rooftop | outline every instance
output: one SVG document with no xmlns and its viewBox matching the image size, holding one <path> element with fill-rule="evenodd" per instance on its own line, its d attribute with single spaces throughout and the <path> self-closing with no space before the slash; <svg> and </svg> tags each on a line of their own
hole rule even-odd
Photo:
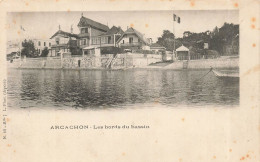
<svg viewBox="0 0 260 162">
<path fill-rule="evenodd" d="M 90 26 L 95 28 L 100 29 L 106 32 L 109 30 L 109 27 L 105 25 L 90 19 L 83 16 L 80 18 L 79 24 L 78 22 L 78 27 L 83 27 Z"/>
<path fill-rule="evenodd" d="M 59 30 L 49 39 L 51 39 L 59 34 L 64 36 L 65 37 L 73 37 L 77 38 L 78 36 L 75 34 L 74 34 L 60 30 Z"/>
<path fill-rule="evenodd" d="M 146 44 L 149 44 L 149 42 L 144 36 L 144 35 L 135 29 L 131 27 L 127 29 L 122 35 L 119 39 L 118 41 L 119 41 L 125 36 L 123 35 L 132 34 L 138 35 L 137 36 L 140 40 Z"/>
</svg>

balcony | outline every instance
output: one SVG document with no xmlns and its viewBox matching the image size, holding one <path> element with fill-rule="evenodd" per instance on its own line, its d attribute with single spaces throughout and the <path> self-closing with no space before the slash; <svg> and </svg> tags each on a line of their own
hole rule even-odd
<svg viewBox="0 0 260 162">
<path fill-rule="evenodd" d="M 78 37 L 81 38 L 87 38 L 85 37 L 89 38 L 90 36 L 90 34 L 88 33 L 82 33 L 78 34 Z"/>
<path fill-rule="evenodd" d="M 62 44 L 52 44 L 51 46 L 52 48 L 61 47 L 67 47 L 69 45 L 65 43 Z"/>
<path fill-rule="evenodd" d="M 131 47 L 142 46 L 142 42 L 133 42 L 131 43 L 121 43 L 120 46 L 123 47 Z"/>
</svg>

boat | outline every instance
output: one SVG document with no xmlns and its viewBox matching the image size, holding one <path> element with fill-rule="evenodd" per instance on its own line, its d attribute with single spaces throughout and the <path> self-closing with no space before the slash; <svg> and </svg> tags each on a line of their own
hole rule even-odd
<svg viewBox="0 0 260 162">
<path fill-rule="evenodd" d="M 230 79 L 235 80 L 239 80 L 239 73 L 237 72 L 230 72 L 226 73 L 228 72 L 219 71 L 215 69 L 211 68 L 211 70 L 217 78 L 222 79 L 226 79 L 224 80 Z"/>
</svg>

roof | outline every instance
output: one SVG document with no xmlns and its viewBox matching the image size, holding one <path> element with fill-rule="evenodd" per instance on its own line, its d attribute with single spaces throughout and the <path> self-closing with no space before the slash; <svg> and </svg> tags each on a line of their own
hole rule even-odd
<svg viewBox="0 0 260 162">
<path fill-rule="evenodd" d="M 175 50 L 177 51 L 188 51 L 190 50 L 186 47 L 182 45 L 181 47 L 180 45 L 180 47 Z"/>
<path fill-rule="evenodd" d="M 105 33 L 101 35 L 109 35 L 118 34 L 122 34 L 125 32 L 120 28 L 122 27 L 118 27 L 114 26 L 112 27 Z"/>
<path fill-rule="evenodd" d="M 49 39 L 51 39 L 59 34 L 64 36 L 65 37 L 73 37 L 77 38 L 78 36 L 75 34 L 70 33 L 62 31 L 63 30 L 59 30 Z"/>
<path fill-rule="evenodd" d="M 83 16 L 80 18 L 79 24 L 78 22 L 78 27 L 84 27 L 89 25 L 90 26 L 95 28 L 100 29 L 107 32 L 109 29 L 109 27 L 105 25 L 90 19 Z"/>
<path fill-rule="evenodd" d="M 118 40 L 117 42 L 118 42 L 125 36 L 123 35 L 132 34 L 138 35 L 137 36 L 140 40 L 146 44 L 149 44 L 148 40 L 145 38 L 143 34 L 131 27 L 127 29 Z"/>
</svg>

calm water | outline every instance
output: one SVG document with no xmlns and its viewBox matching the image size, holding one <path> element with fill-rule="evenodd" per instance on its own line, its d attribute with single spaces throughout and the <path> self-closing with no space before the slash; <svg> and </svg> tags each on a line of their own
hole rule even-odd
<svg viewBox="0 0 260 162">
<path fill-rule="evenodd" d="M 179 71 L 165 70 L 138 70 L 116 71 L 94 70 L 89 71 L 67 70 L 26 70 L 12 69 L 8 71 L 8 106 L 17 108 L 27 108 L 31 107 L 38 108 L 48 107 L 59 108 L 99 108 L 101 109 L 105 107 L 121 108 L 144 104 L 154 106 L 162 105 L 171 107 L 183 105 L 188 106 L 226 106 L 239 105 L 239 82 L 225 81 L 217 79 L 212 72 L 202 79 L 196 80 L 208 72 L 208 70 Z"/>
</svg>

